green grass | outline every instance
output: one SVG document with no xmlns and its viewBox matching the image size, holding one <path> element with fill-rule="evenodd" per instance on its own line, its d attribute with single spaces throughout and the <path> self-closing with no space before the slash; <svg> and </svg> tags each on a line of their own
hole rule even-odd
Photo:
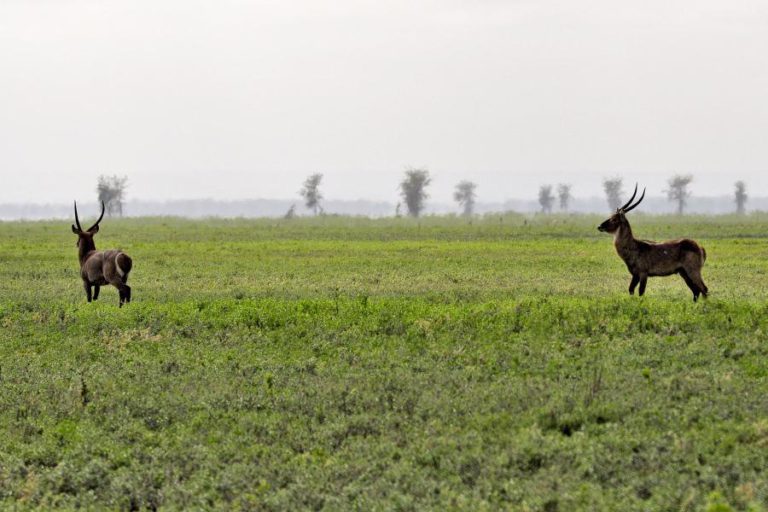
<svg viewBox="0 0 768 512">
<path fill-rule="evenodd" d="M 75 241 L 67 223 L 0 223 L 0 509 L 326 510 L 766 510 L 768 503 L 768 217 L 632 217 L 635 235 L 645 238 L 695 237 L 708 249 L 704 275 L 712 296 L 696 305 L 679 277 L 650 279 L 645 298 L 627 296 L 629 276 L 607 236 L 596 231 L 599 217 L 527 217 L 507 214 L 468 221 L 455 218 L 381 219 L 212 220 L 197 222 L 170 219 L 106 220 L 96 240 L 99 248 L 123 247 L 134 259 L 133 304 L 118 310 L 116 289 L 104 288 L 98 302 L 87 305 L 78 275 Z"/>
</svg>

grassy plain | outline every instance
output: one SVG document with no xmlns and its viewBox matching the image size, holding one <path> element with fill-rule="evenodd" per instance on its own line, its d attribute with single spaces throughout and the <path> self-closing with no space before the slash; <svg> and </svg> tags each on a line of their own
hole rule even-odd
<svg viewBox="0 0 768 512">
<path fill-rule="evenodd" d="M 768 217 L 632 217 L 636 235 L 647 238 L 695 237 L 707 248 L 708 260 L 703 273 L 712 297 L 696 304 L 680 278 L 650 279 L 645 298 L 627 296 L 629 277 L 607 236 L 596 231 L 600 217 L 504 215 L 467 221 L 456 218 L 366 220 L 350 218 L 185 221 L 176 219 L 105 220 L 96 241 L 99 248 L 121 247 L 133 257 L 133 304 L 118 310 L 116 289 L 104 288 L 99 302 L 87 305 L 78 276 L 75 241 L 66 222 L 0 223 L 0 509 L 231 510 L 683 510 L 767 510 L 768 497 Z"/>
</svg>

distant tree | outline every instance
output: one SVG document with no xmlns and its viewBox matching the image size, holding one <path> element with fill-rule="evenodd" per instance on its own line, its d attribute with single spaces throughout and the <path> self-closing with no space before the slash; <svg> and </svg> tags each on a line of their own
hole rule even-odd
<svg viewBox="0 0 768 512">
<path fill-rule="evenodd" d="M 463 215 L 467 216 L 471 216 L 474 211 L 476 196 L 476 192 L 477 185 L 470 181 L 465 180 L 457 184 L 454 194 L 454 200 L 458 202 L 463 208 Z"/>
<path fill-rule="evenodd" d="M 539 192 L 539 196 L 538 198 L 542 213 L 551 213 L 555 198 L 552 192 L 552 185 L 541 185 Z"/>
<path fill-rule="evenodd" d="M 283 219 L 291 219 L 295 217 L 295 213 L 296 205 L 294 204 L 293 203 L 284 215 Z"/>
<path fill-rule="evenodd" d="M 622 178 L 616 177 L 612 178 L 607 178 L 603 180 L 603 186 L 609 207 L 612 211 L 620 207 L 622 203 L 621 199 L 622 193 Z"/>
<path fill-rule="evenodd" d="M 572 199 L 571 190 L 571 184 L 558 184 L 557 190 L 559 201 L 559 206 L 561 211 L 567 211 L 569 206 L 570 200 Z"/>
<path fill-rule="evenodd" d="M 97 191 L 99 202 L 104 202 L 105 207 L 105 211 L 108 216 L 123 216 L 123 207 L 125 194 L 125 190 L 127 185 L 127 177 L 114 175 L 110 176 L 102 175 L 98 177 Z"/>
<path fill-rule="evenodd" d="M 324 175 L 320 173 L 316 173 L 311 175 L 306 179 L 300 192 L 300 193 L 304 198 L 306 207 L 314 212 L 315 216 L 322 212 L 322 208 L 319 202 L 324 198 L 318 189 Z"/>
<path fill-rule="evenodd" d="M 668 182 L 667 196 L 669 200 L 677 203 L 677 214 L 680 215 L 684 214 L 684 209 L 691 194 L 688 190 L 688 185 L 692 182 L 693 178 L 691 175 L 674 175 Z"/>
<path fill-rule="evenodd" d="M 410 216 L 418 217 L 424 209 L 424 201 L 428 196 L 425 190 L 432 180 L 427 169 L 416 169 L 412 168 L 405 171 L 405 176 L 403 180 L 400 184 L 401 194 Z"/>
<path fill-rule="evenodd" d="M 739 180 L 735 184 L 735 200 L 738 214 L 745 214 L 745 207 L 748 197 L 746 190 L 746 185 L 744 181 Z"/>
<path fill-rule="evenodd" d="M 400 202 L 398 202 L 396 206 L 395 215 L 395 217 L 399 218 L 402 216 L 401 213 L 401 207 L 402 203 Z"/>
</svg>

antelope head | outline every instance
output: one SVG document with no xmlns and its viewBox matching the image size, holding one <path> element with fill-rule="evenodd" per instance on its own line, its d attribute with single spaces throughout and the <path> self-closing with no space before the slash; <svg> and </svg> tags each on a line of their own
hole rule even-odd
<svg viewBox="0 0 768 512">
<path fill-rule="evenodd" d="M 600 231 L 615 234 L 620 228 L 628 225 L 625 215 L 639 205 L 644 198 L 645 192 L 645 187 L 639 199 L 633 205 L 632 203 L 636 195 L 638 187 L 636 184 L 633 194 L 627 203 L 617 209 L 615 213 L 596 228 Z"/>
<path fill-rule="evenodd" d="M 77 247 L 78 246 L 82 252 L 87 252 L 95 249 L 95 244 L 92 237 L 99 231 L 99 225 L 105 213 L 105 206 L 103 200 L 101 203 L 102 208 L 101 213 L 98 219 L 91 227 L 86 230 L 83 230 L 80 224 L 76 203 L 75 201 L 74 206 L 75 220 L 75 224 L 72 225 L 72 232 L 78 235 Z"/>
</svg>

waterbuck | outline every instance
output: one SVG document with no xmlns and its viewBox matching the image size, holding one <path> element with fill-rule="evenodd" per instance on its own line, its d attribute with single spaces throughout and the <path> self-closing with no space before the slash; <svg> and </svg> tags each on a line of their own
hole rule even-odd
<svg viewBox="0 0 768 512">
<path fill-rule="evenodd" d="M 103 218 L 105 211 L 105 206 L 102 200 L 101 216 L 88 230 L 83 230 L 80 224 L 77 210 L 76 201 L 74 207 L 76 224 L 72 224 L 72 231 L 78 235 L 77 245 L 82 278 L 88 301 L 97 300 L 102 285 L 111 284 L 119 290 L 119 306 L 131 301 L 131 289 L 127 284 L 128 275 L 132 267 L 132 260 L 128 255 L 119 250 L 97 251 L 93 238 L 99 230 L 99 224 Z M 91 290 L 93 286 L 93 296 Z"/>
<path fill-rule="evenodd" d="M 631 204 L 637 194 L 637 184 L 632 197 L 609 218 L 598 227 L 599 231 L 613 234 L 616 251 L 625 263 L 632 277 L 629 287 L 630 296 L 634 294 L 635 287 L 639 284 L 639 295 L 643 296 L 648 277 L 679 274 L 693 293 L 694 302 L 701 295 L 707 298 L 708 290 L 701 276 L 701 270 L 706 259 L 706 250 L 695 241 L 690 239 L 679 239 L 658 243 L 634 238 L 630 225 L 625 215 L 640 204 L 645 194 L 645 188 L 637 203 Z"/>
</svg>

